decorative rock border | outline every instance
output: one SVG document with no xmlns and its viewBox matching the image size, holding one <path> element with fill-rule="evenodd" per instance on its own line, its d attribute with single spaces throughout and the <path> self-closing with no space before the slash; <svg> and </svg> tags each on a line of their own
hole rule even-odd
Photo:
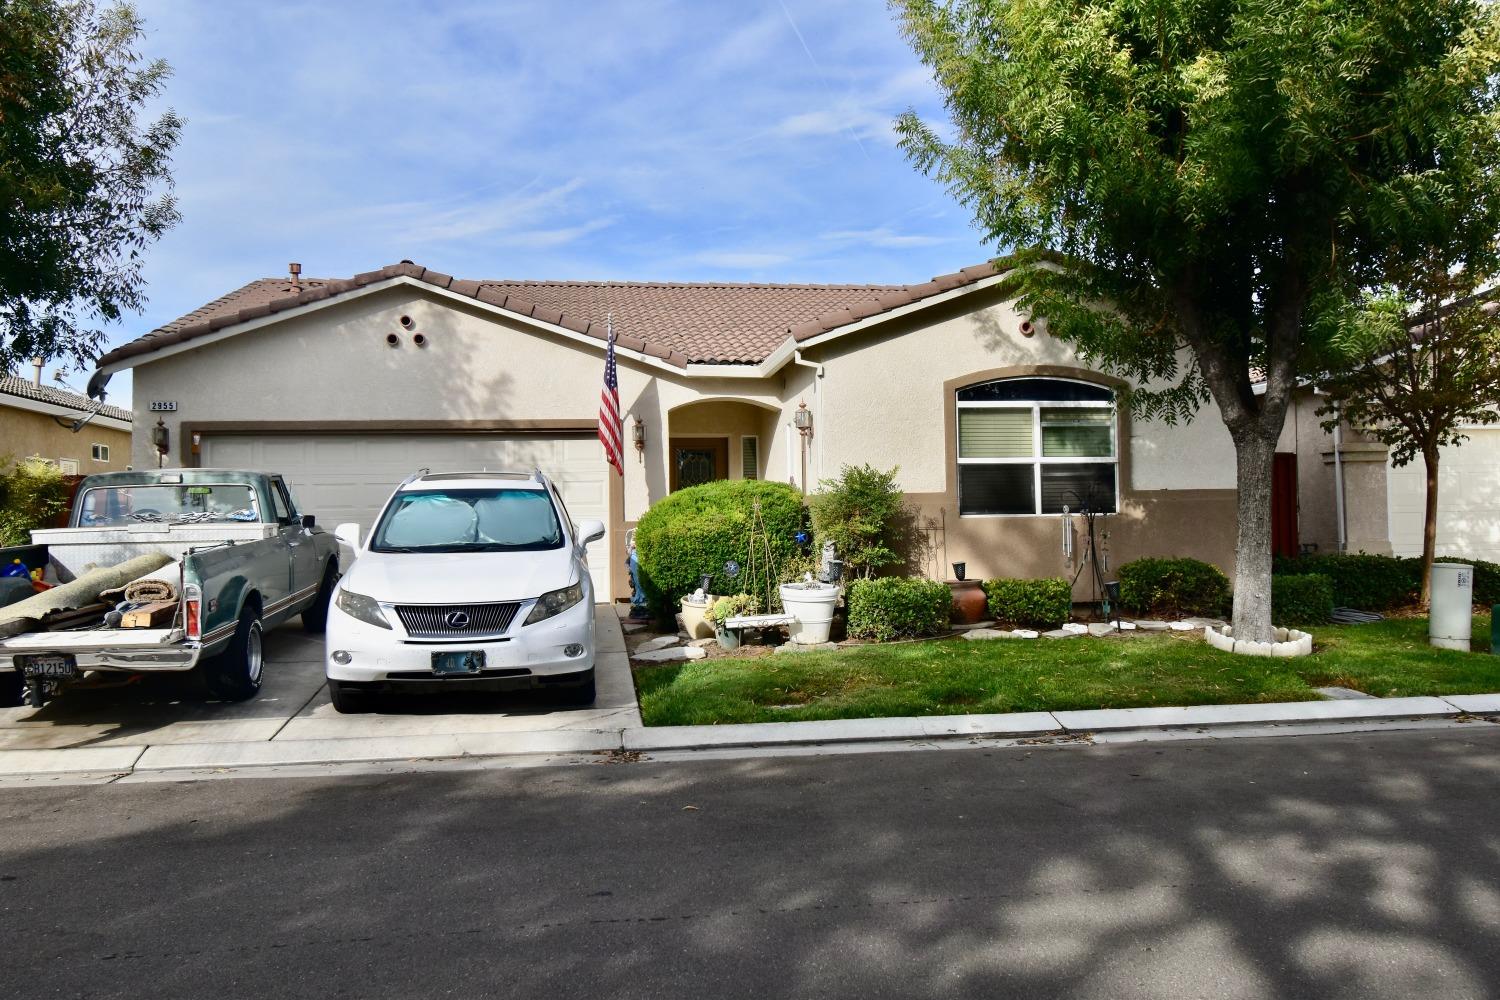
<svg viewBox="0 0 1500 1000">
<path fill-rule="evenodd" d="M 1312 654 L 1312 638 L 1310 634 L 1293 629 L 1279 628 L 1274 629 L 1274 642 L 1261 642 L 1234 639 L 1232 626 L 1226 625 L 1218 628 L 1205 625 L 1204 632 L 1205 640 L 1217 649 L 1242 655 L 1287 658 L 1304 656 Z"/>
</svg>

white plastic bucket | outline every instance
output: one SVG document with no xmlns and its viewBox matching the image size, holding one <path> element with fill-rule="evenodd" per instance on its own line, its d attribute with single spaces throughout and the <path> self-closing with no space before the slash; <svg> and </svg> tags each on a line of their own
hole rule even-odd
<svg viewBox="0 0 1500 1000">
<path fill-rule="evenodd" d="M 1432 566 L 1431 597 L 1429 619 L 1429 642 L 1434 647 L 1467 651 L 1471 648 L 1473 568 L 1467 564 L 1436 562 Z"/>
<path fill-rule="evenodd" d="M 811 586 L 800 584 L 783 584 L 778 588 L 785 612 L 796 619 L 788 627 L 790 642 L 801 644 L 820 644 L 828 641 L 839 592 L 838 586 L 819 583 Z"/>
</svg>

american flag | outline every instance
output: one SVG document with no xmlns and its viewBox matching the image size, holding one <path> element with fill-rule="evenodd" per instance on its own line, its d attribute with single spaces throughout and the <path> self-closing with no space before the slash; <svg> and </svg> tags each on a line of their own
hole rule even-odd
<svg viewBox="0 0 1500 1000">
<path fill-rule="evenodd" d="M 598 436 L 604 447 L 607 462 L 614 467 L 619 474 L 623 476 L 623 424 L 619 403 L 617 368 L 615 348 L 615 338 L 611 323 L 608 331 L 606 360 L 598 422 Z"/>
</svg>

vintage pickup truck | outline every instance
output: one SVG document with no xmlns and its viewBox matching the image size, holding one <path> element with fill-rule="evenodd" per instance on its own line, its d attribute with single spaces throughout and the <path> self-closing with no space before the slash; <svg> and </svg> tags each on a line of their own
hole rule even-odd
<svg viewBox="0 0 1500 1000">
<path fill-rule="evenodd" d="M 309 632 L 323 631 L 329 600 L 338 579 L 338 546 L 334 536 L 318 527 L 313 516 L 301 514 L 284 478 L 275 474 L 217 469 L 175 469 L 102 474 L 85 478 L 79 487 L 67 527 L 32 531 L 32 545 L 0 550 L 0 569 L 19 562 L 58 583 L 57 594 L 85 593 L 36 619 L 21 613 L 34 599 L 0 608 L 0 704 L 39 703 L 88 674 L 91 682 L 116 674 L 199 670 L 211 694 L 227 700 L 244 700 L 259 691 L 263 664 L 262 633 L 299 614 Z M 143 577 L 177 606 L 157 608 L 147 627 L 123 627 L 117 592 L 97 594 L 91 582 L 128 563 L 158 566 Z"/>
</svg>

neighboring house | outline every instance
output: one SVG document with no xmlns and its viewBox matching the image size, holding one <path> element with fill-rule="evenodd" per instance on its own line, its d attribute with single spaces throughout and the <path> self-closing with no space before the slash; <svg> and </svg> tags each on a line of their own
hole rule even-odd
<svg viewBox="0 0 1500 1000">
<path fill-rule="evenodd" d="M 12 376 L 0 377 L 0 464 L 36 457 L 58 466 L 68 476 L 123 470 L 131 466 L 131 444 L 132 413 L 116 406 L 101 405 L 83 395 L 41 384 L 39 366 L 33 379 Z M 71 427 L 97 409 L 97 413 L 75 432 Z"/>
<path fill-rule="evenodd" d="M 625 596 L 624 535 L 649 505 L 676 488 L 710 479 L 756 477 L 815 487 L 848 463 L 900 468 L 899 481 L 921 516 L 929 575 L 947 578 L 951 562 L 965 561 L 970 577 L 1075 575 L 1085 547 L 1084 521 L 1061 514 L 1088 501 L 1112 514 L 1097 525 L 1109 568 L 1142 555 L 1190 555 L 1231 567 L 1235 534 L 1234 454 L 1226 429 L 1212 408 L 1182 426 L 1133 419 L 1117 405 L 1121 380 L 1099 373 L 1017 309 L 1003 274 L 988 264 L 908 286 L 463 281 L 404 262 L 344 279 L 260 279 L 100 358 L 101 374 L 133 369 L 137 424 L 133 460 L 139 468 L 157 464 L 153 434 L 158 418 L 170 439 L 168 463 L 274 470 L 288 474 L 304 507 L 325 523 L 370 522 L 394 483 L 419 469 L 540 467 L 559 483 L 573 518 L 601 517 L 610 528 L 606 546 L 593 561 L 599 592 Z M 618 336 L 620 396 L 626 415 L 624 480 L 605 465 L 595 434 L 607 324 L 610 315 Z"/>
</svg>

